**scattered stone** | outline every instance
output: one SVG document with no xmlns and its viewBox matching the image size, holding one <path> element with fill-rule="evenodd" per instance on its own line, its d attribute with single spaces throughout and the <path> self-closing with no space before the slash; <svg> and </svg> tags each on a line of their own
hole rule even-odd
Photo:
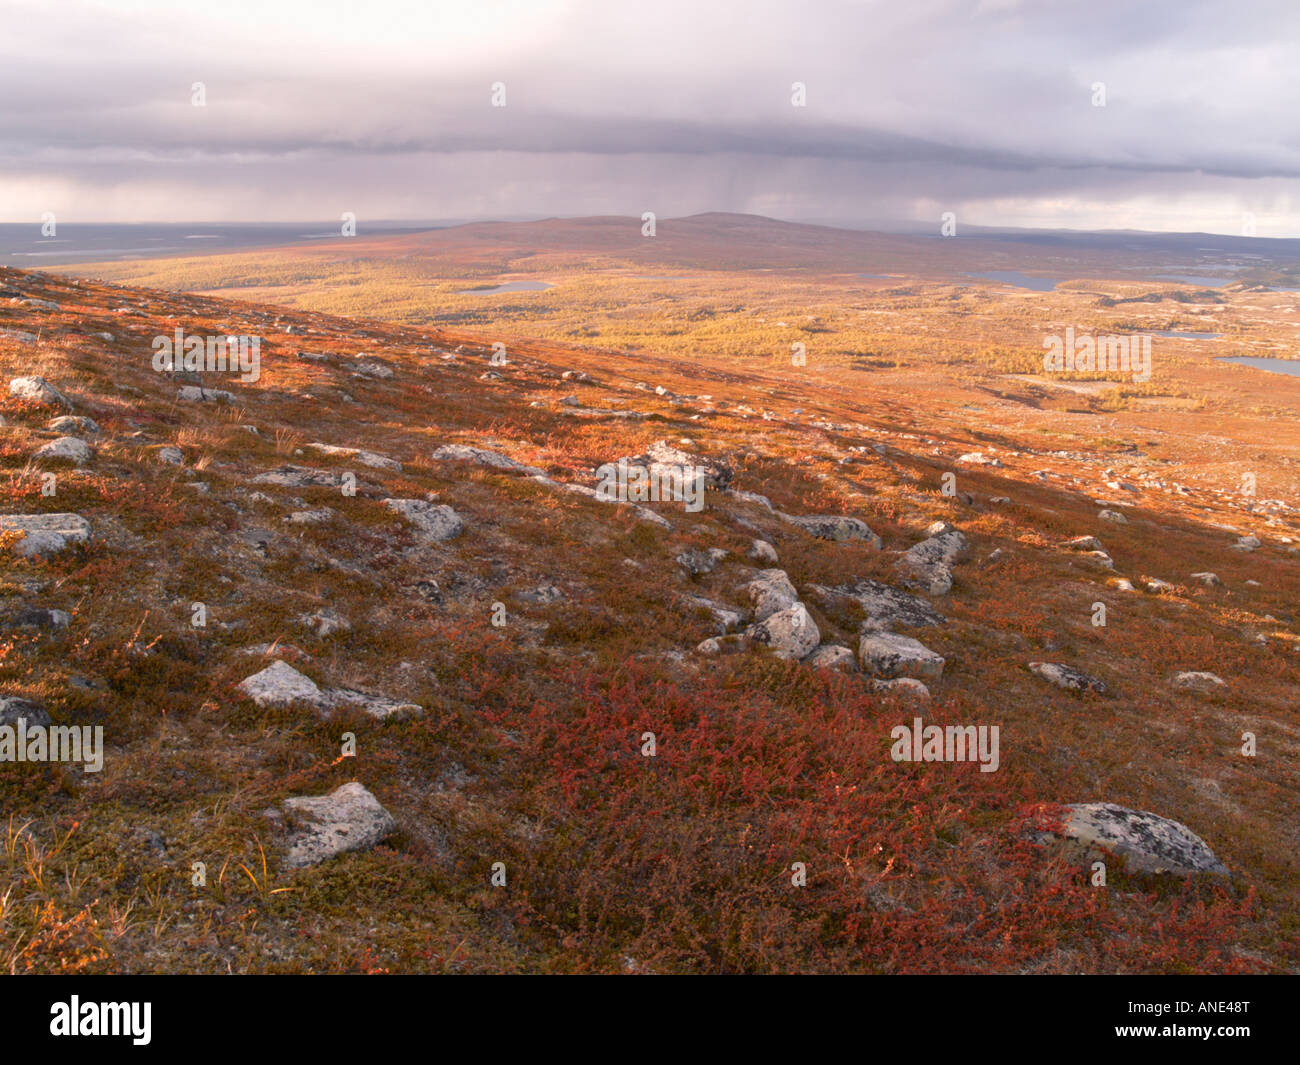
<svg viewBox="0 0 1300 1065">
<path fill-rule="evenodd" d="M 184 461 L 184 453 L 179 447 L 168 445 L 159 448 L 156 454 L 156 458 L 160 463 L 172 465 L 182 465 Z"/>
<path fill-rule="evenodd" d="M 861 626 L 863 631 L 887 630 L 896 627 L 922 627 L 942 625 L 947 620 L 923 599 L 875 580 L 864 579 L 848 584 L 840 585 L 830 589 L 814 586 L 818 594 L 843 596 L 856 600 L 867 615 Z"/>
<path fill-rule="evenodd" d="M 748 628 L 745 634 L 751 643 L 770 647 L 779 659 L 802 659 L 814 650 L 820 642 L 820 631 L 802 603 L 796 603 L 789 608 L 771 613 Z"/>
<path fill-rule="evenodd" d="M 38 515 L 0 515 L 0 532 L 17 530 L 26 534 L 18 543 L 15 550 L 22 556 L 27 557 L 57 553 L 74 544 L 88 543 L 91 538 L 91 527 L 89 522 L 79 515 L 70 513 L 57 513 Z"/>
<path fill-rule="evenodd" d="M 287 523 L 303 525 L 308 524 L 323 524 L 333 519 L 335 512 L 332 508 L 326 507 L 316 509 L 293 512 L 283 520 Z"/>
<path fill-rule="evenodd" d="M 745 587 L 755 610 L 756 621 L 762 621 L 773 614 L 790 608 L 798 603 L 798 595 L 784 570 L 770 569 L 763 571 Z"/>
<path fill-rule="evenodd" d="M 878 550 L 882 545 L 881 539 L 860 519 L 841 516 L 797 516 L 779 513 L 781 519 L 802 529 L 814 537 L 838 542 L 853 541 L 867 541 Z"/>
<path fill-rule="evenodd" d="M 346 618 L 334 611 L 325 609 L 301 616 L 296 619 L 298 623 L 308 628 L 318 637 L 325 638 L 337 632 L 349 632 L 352 628 L 351 624 Z"/>
<path fill-rule="evenodd" d="M 1030 662 L 1027 667 L 1034 673 L 1063 689 L 1071 691 L 1090 691 L 1100 694 L 1106 694 L 1107 688 L 1103 682 L 1073 667 L 1058 663 Z"/>
<path fill-rule="evenodd" d="M 1261 541 L 1253 535 L 1241 536 L 1232 546 L 1233 549 L 1244 552 L 1252 552 L 1261 546 Z"/>
<path fill-rule="evenodd" d="M 1207 586 L 1221 586 L 1222 582 L 1215 573 L 1206 571 L 1195 573 L 1190 574 L 1191 579 L 1196 580 Z"/>
<path fill-rule="evenodd" d="M 545 605 L 565 599 L 564 593 L 558 588 L 552 585 L 541 585 L 535 588 L 518 593 L 517 598 L 526 602 L 530 602 Z"/>
<path fill-rule="evenodd" d="M 423 500 L 389 498 L 382 501 L 383 505 L 403 516 L 419 530 L 420 538 L 427 541 L 438 542 L 458 537 L 464 530 L 464 521 L 450 506 L 434 504 Z"/>
<path fill-rule="evenodd" d="M 1217 858 L 1205 842 L 1180 823 L 1149 812 L 1138 811 L 1110 803 L 1068 804 L 1064 825 L 1059 834 L 1086 847 L 1096 847 L 1122 856 L 1128 869 L 1137 873 L 1157 874 L 1168 873 L 1182 875 L 1205 873 L 1227 877 L 1229 870 Z"/>
<path fill-rule="evenodd" d="M 690 576 L 699 576 L 712 572 L 720 561 L 727 556 L 728 551 L 718 548 L 711 548 L 706 550 L 692 549 L 677 555 L 675 560 Z"/>
<path fill-rule="evenodd" d="M 932 595 L 945 595 L 951 590 L 952 582 L 951 566 L 967 550 L 967 541 L 961 532 L 941 524 L 942 531 L 930 533 L 928 538 L 905 552 L 897 565 L 904 578 L 904 583 Z"/>
<path fill-rule="evenodd" d="M 905 694 L 917 699 L 928 700 L 930 696 L 930 692 L 927 686 L 919 680 L 909 677 L 901 677 L 894 679 L 876 679 L 872 681 L 872 690 L 880 692 Z"/>
<path fill-rule="evenodd" d="M 1174 687 L 1202 691 L 1207 691 L 1226 686 L 1225 682 L 1214 673 L 1198 671 L 1176 673 L 1171 682 Z"/>
<path fill-rule="evenodd" d="M 315 866 L 345 853 L 372 848 L 396 830 L 396 821 L 361 783 L 352 782 L 342 786 L 327 796 L 289 798 L 282 803 L 283 813 L 303 822 L 290 837 L 284 862 L 286 868 L 297 869 Z"/>
<path fill-rule="evenodd" d="M 65 436 L 45 444 L 34 453 L 33 458 L 37 460 L 70 462 L 78 466 L 84 465 L 92 459 L 91 449 L 86 442 L 76 437 Z"/>
<path fill-rule="evenodd" d="M 921 679 L 937 680 L 941 678 L 945 659 L 913 638 L 889 632 L 870 632 L 862 635 L 859 645 L 859 658 L 863 670 L 877 677 L 890 678 L 906 676 Z"/>
<path fill-rule="evenodd" d="M 38 376 L 17 377 L 10 381 L 9 392 L 11 396 L 20 400 L 36 403 L 41 406 L 71 406 L 70 401 L 42 377 Z"/>
<path fill-rule="evenodd" d="M 705 487 L 720 490 L 727 488 L 734 475 L 733 470 L 727 465 L 719 461 L 706 459 L 678 449 L 661 440 L 652 444 L 644 454 L 621 460 L 628 466 L 646 467 L 653 483 L 681 485 L 694 482 L 698 477 L 702 477 Z"/>
<path fill-rule="evenodd" d="M 493 468 L 517 471 L 531 476 L 544 475 L 543 471 L 535 467 L 525 465 L 507 456 L 490 450 L 459 444 L 447 444 L 439 447 L 432 454 L 433 459 L 439 461 L 468 461 Z"/>
<path fill-rule="evenodd" d="M 980 465 L 997 468 L 1001 468 L 1003 465 L 998 459 L 987 457 L 981 452 L 972 452 L 963 455 L 957 458 L 956 462 L 964 464 Z"/>
<path fill-rule="evenodd" d="M 711 656 L 715 655 L 739 653 L 748 650 L 750 645 L 748 637 L 742 633 L 709 638 L 701 642 L 696 649 L 698 653 Z"/>
<path fill-rule="evenodd" d="M 816 668 L 837 670 L 847 672 L 856 672 L 857 666 L 856 657 L 850 648 L 838 645 L 827 644 L 818 647 L 805 659 L 805 663 Z"/>
<path fill-rule="evenodd" d="M 58 432 L 68 434 L 79 433 L 100 434 L 101 430 L 98 424 L 92 419 L 88 417 L 64 415 L 53 418 L 46 424 L 46 428 Z"/>
<path fill-rule="evenodd" d="M 282 487 L 305 487 L 309 486 L 336 487 L 342 485 L 342 475 L 335 471 L 317 469 L 287 464 L 253 477 L 251 483 L 276 485 Z"/>
<path fill-rule="evenodd" d="M 747 556 L 762 563 L 777 564 L 779 560 L 777 552 L 773 545 L 766 541 L 753 539 Z"/>
<path fill-rule="evenodd" d="M 207 402 L 234 403 L 236 399 L 235 395 L 228 391 L 216 389 L 208 389 L 197 386 L 183 386 L 177 390 L 177 400 L 187 402 Z"/>
<path fill-rule="evenodd" d="M 732 488 L 728 490 L 731 496 L 740 501 L 760 506 L 769 511 L 773 511 L 773 507 L 767 497 L 757 493 L 743 491 Z"/>
<path fill-rule="evenodd" d="M 359 449 L 346 447 L 340 447 L 317 442 L 305 445 L 327 455 L 354 458 L 362 464 L 372 468 L 385 469 L 396 472 L 401 472 L 403 468 L 402 463 L 377 453 Z"/>
<path fill-rule="evenodd" d="M 25 720 L 27 728 L 48 727 L 53 723 L 51 717 L 42 707 L 25 699 L 13 696 L 0 696 L 0 726 L 17 727 L 19 720 Z"/>
<path fill-rule="evenodd" d="M 1176 587 L 1171 583 L 1158 579 L 1146 579 L 1145 586 L 1147 590 L 1154 593 L 1170 593 L 1176 591 Z"/>
<path fill-rule="evenodd" d="M 309 678 L 284 662 L 277 660 L 261 671 L 245 679 L 237 685 L 237 689 L 261 707 L 285 706 L 297 702 L 304 702 L 323 709 L 328 703 L 325 693 Z"/>
<path fill-rule="evenodd" d="M 1065 541 L 1060 545 L 1063 549 L 1078 552 L 1104 552 L 1104 548 L 1101 542 L 1094 536 L 1081 536 Z"/>
<path fill-rule="evenodd" d="M 27 606 L 23 608 L 15 615 L 10 624 L 14 627 L 33 628 L 43 628 L 60 630 L 69 628 L 71 620 L 71 615 L 63 610 L 40 608 Z"/>
<path fill-rule="evenodd" d="M 1098 518 L 1101 520 L 1117 524 L 1127 524 L 1127 518 L 1120 512 L 1108 509 L 1104 509 L 1099 512 Z"/>
</svg>

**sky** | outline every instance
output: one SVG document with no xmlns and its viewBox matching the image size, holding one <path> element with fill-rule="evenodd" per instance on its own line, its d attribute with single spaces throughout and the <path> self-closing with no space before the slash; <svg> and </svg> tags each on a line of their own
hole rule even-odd
<svg viewBox="0 0 1300 1065">
<path fill-rule="evenodd" d="M 1293 0 L 646 0 L 203 0 L 0 0 L 0 222 L 34 222 L 50 211 L 60 222 L 329 221 L 351 212 L 362 234 L 367 220 L 432 220 L 727 211 L 881 228 L 938 227 L 945 211 L 972 225 L 1232 233 L 1300 237 L 1300 4 Z"/>
</svg>

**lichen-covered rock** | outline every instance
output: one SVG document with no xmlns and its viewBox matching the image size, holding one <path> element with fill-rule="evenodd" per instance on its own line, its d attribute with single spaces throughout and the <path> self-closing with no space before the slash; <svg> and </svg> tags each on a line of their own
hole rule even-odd
<svg viewBox="0 0 1300 1065">
<path fill-rule="evenodd" d="M 284 662 L 277 660 L 261 671 L 245 679 L 237 685 L 237 689 L 261 707 L 285 706 L 297 702 L 304 702 L 322 709 L 329 704 L 326 695 L 311 679 Z"/>
<path fill-rule="evenodd" d="M 1230 872 L 1203 840 L 1180 823 L 1149 812 L 1138 811 L 1110 803 L 1088 803 L 1068 805 L 1061 835 L 1084 846 L 1094 846 L 1122 856 L 1128 869 L 1136 872 L 1152 874 L 1166 873 L 1182 875 L 1203 873 L 1225 876 Z"/>
<path fill-rule="evenodd" d="M 902 695 L 919 700 L 929 700 L 930 692 L 927 686 L 919 680 L 909 677 L 901 677 L 893 679 L 876 679 L 872 681 L 872 689 L 879 692 Z"/>
<path fill-rule="evenodd" d="M 862 670 L 874 676 L 884 678 L 909 677 L 925 680 L 937 680 L 941 678 L 946 659 L 912 638 L 889 632 L 869 632 L 862 636 L 859 645 L 859 657 Z"/>
<path fill-rule="evenodd" d="M 933 534 L 904 553 L 898 564 L 904 583 L 932 595 L 943 595 L 951 591 L 952 581 L 951 565 L 967 550 L 967 543 L 963 534 L 956 530 L 944 527 L 944 531 Z"/>
<path fill-rule="evenodd" d="M 804 660 L 805 664 L 816 668 L 837 670 L 845 672 L 855 672 L 857 668 L 856 656 L 850 648 L 838 645 L 827 644 L 818 647 Z"/>
<path fill-rule="evenodd" d="M 823 597 L 843 597 L 855 600 L 860 604 L 866 616 L 862 624 L 863 631 L 891 629 L 897 627 L 926 627 L 942 625 L 947 620 L 923 599 L 875 580 L 865 579 L 831 588 L 814 586 L 816 593 Z"/>
<path fill-rule="evenodd" d="M 318 469 L 286 464 L 253 477 L 251 483 L 273 485 L 283 487 L 304 487 L 308 486 L 339 487 L 342 483 L 342 475 L 335 471 Z"/>
<path fill-rule="evenodd" d="M 421 539 L 434 542 L 444 541 L 459 536 L 464 530 L 464 522 L 451 506 L 436 504 L 424 500 L 391 498 L 383 500 L 383 505 L 400 514 L 415 526 Z"/>
<path fill-rule="evenodd" d="M 784 659 L 802 659 L 813 651 L 821 641 L 818 627 L 802 604 L 797 603 L 787 609 L 774 612 L 748 628 L 745 633 L 751 644 L 770 647 L 777 657 Z"/>
<path fill-rule="evenodd" d="M 707 574 L 713 571 L 721 560 L 727 556 L 728 551 L 718 548 L 711 548 L 706 550 L 694 549 L 683 552 L 677 555 L 675 560 L 690 576 L 698 576 Z"/>
<path fill-rule="evenodd" d="M 14 530 L 23 532 L 25 537 L 16 544 L 16 552 L 25 557 L 58 553 L 75 544 L 89 543 L 91 536 L 91 525 L 83 516 L 71 513 L 56 513 L 39 515 L 0 515 L 0 532 Z"/>
<path fill-rule="evenodd" d="M 532 466 L 525 465 L 505 455 L 487 449 L 458 444 L 447 444 L 439 447 L 432 452 L 432 458 L 437 461 L 466 461 L 492 468 L 515 471 L 530 475 L 543 475 L 544 471 Z"/>
<path fill-rule="evenodd" d="M 53 418 L 45 424 L 47 429 L 67 434 L 80 433 L 99 434 L 101 430 L 98 424 L 92 419 L 88 417 L 71 415 L 64 415 Z"/>
<path fill-rule="evenodd" d="M 33 455 L 34 460 L 69 462 L 79 466 L 84 465 L 92 459 L 92 453 L 88 443 L 76 437 L 66 436 L 61 437 L 42 446 Z"/>
<path fill-rule="evenodd" d="M 9 392 L 12 397 L 23 401 L 32 402 L 42 406 L 71 406 L 70 401 L 41 376 L 28 376 L 15 378 L 10 381 Z"/>
<path fill-rule="evenodd" d="M 814 516 L 797 516 L 782 513 L 778 515 L 785 521 L 802 529 L 814 537 L 838 542 L 853 541 L 866 541 L 878 550 L 882 545 L 881 539 L 860 519 L 843 516 L 826 515 Z"/>
<path fill-rule="evenodd" d="M 402 464 L 398 461 L 374 452 L 356 448 L 336 446 L 317 442 L 305 445 L 325 455 L 348 458 L 355 458 L 358 462 L 371 468 L 384 469 L 400 473 L 403 469 Z"/>
<path fill-rule="evenodd" d="M 1037 675 L 1063 689 L 1073 691 L 1092 691 L 1099 694 L 1105 694 L 1108 688 L 1102 681 L 1072 667 L 1058 663 L 1030 662 L 1027 667 Z"/>
<path fill-rule="evenodd" d="M 1177 688 L 1207 691 L 1226 686 L 1224 681 L 1214 673 L 1201 671 L 1178 672 L 1172 679 L 1171 683 Z"/>
<path fill-rule="evenodd" d="M 619 460 L 630 466 L 640 466 L 646 468 L 652 479 L 658 479 L 661 483 L 684 484 L 693 482 L 702 477 L 704 487 L 719 490 L 727 488 L 735 474 L 729 465 L 717 460 L 713 460 L 678 449 L 661 440 L 652 444 L 644 454 Z"/>
<path fill-rule="evenodd" d="M 774 613 L 791 608 L 800 600 L 785 571 L 778 569 L 769 569 L 763 571 L 745 587 L 754 607 L 755 621 L 762 621 Z"/>
<path fill-rule="evenodd" d="M 311 867 L 346 853 L 372 848 L 396 830 L 396 820 L 361 783 L 350 782 L 326 796 L 289 798 L 282 803 L 282 810 L 297 824 L 287 843 L 284 867 L 292 869 Z"/>
<path fill-rule="evenodd" d="M 210 389 L 197 386 L 181 386 L 176 393 L 178 401 L 192 402 L 234 403 L 236 399 L 235 395 L 228 391 L 217 389 Z"/>
<path fill-rule="evenodd" d="M 775 565 L 779 562 L 777 551 L 771 543 L 760 539 L 753 539 L 747 556 L 759 562 Z"/>
</svg>

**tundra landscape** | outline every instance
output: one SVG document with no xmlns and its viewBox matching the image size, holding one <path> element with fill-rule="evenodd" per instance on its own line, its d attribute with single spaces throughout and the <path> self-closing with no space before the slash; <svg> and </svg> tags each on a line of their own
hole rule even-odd
<svg viewBox="0 0 1300 1065">
<path fill-rule="evenodd" d="M 193 1040 L 343 1056 L 433 1024 L 426 981 L 169 981 L 172 975 L 918 976 L 868 984 L 867 1023 L 911 1026 L 931 1045 L 1246 1039 L 1287 1024 L 1278 976 L 1300 974 L 1300 151 L 1300 9 L 1290 0 L 809 0 L 660 0 L 650 9 L 613 0 L 227 0 L 0 0 L 0 974 L 73 977 L 16 983 L 14 1032 L 191 1050 Z M 515 1031 L 568 1050 L 543 996 L 493 997 Z M 806 1038 L 806 1019 L 784 996 L 762 1036 Z M 964 1020 L 925 1025 L 920 996 Z M 1139 977 L 1033 985 L 1044 974 Z M 715 1025 L 733 1057 L 740 1024 Z"/>
<path fill-rule="evenodd" d="M 1270 972 L 1297 968 L 1297 664 L 1297 379 L 1222 358 L 1288 358 L 1296 348 L 1295 253 L 1233 261 L 1233 252 L 1133 251 L 1110 278 L 1092 251 L 998 239 L 882 236 L 729 215 L 663 220 L 650 238 L 636 217 L 467 227 L 258 253 L 76 265 L 0 276 L 0 366 L 5 374 L 5 721 L 103 727 L 102 767 L 0 764 L 7 828 L 3 853 L 5 966 L 12 971 L 1031 972 Z M 1066 335 L 1147 337 L 1146 366 L 1051 369 Z M 975 266 L 1060 279 L 1049 292 L 969 276 Z M 1153 277 L 1209 270 L 1249 272 L 1218 288 Z M 177 335 L 222 338 L 220 367 L 203 348 L 187 365 Z M 255 375 L 224 338 L 260 338 Z"/>
</svg>

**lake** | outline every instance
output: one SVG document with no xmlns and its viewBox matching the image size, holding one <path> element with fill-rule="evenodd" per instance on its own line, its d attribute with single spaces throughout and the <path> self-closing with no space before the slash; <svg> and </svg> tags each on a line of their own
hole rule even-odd
<svg viewBox="0 0 1300 1065">
<path fill-rule="evenodd" d="M 1218 360 L 1251 366 L 1262 370 L 1296 376 L 1300 376 L 1300 360 L 1289 360 L 1265 357 L 1244 356 L 1240 357 L 1228 357 Z"/>
<path fill-rule="evenodd" d="M 1196 339 L 1219 339 L 1223 334 L 1207 332 L 1183 331 L 1152 331 L 1150 335 L 1171 338 Z"/>
<path fill-rule="evenodd" d="M 1034 291 L 1047 292 L 1054 291 L 1060 282 L 1056 280 L 1046 278 L 1030 277 L 1018 271 L 994 271 L 982 273 L 967 273 L 965 276 L 999 282 Z"/>
<path fill-rule="evenodd" d="M 514 292 L 529 292 L 544 291 L 555 286 L 550 283 L 531 281 L 514 281 L 491 287 L 466 290 L 459 290 L 459 294 L 492 294 Z"/>
</svg>

